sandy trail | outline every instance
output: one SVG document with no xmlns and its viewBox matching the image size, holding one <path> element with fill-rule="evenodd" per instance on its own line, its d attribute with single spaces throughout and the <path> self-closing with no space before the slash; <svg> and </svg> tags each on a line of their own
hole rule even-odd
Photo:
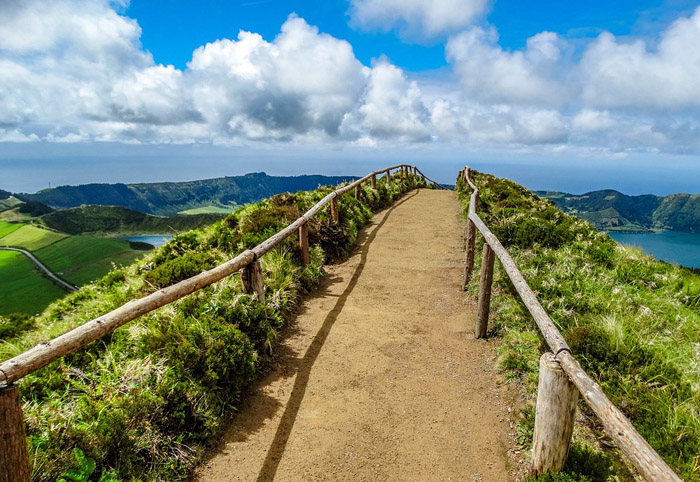
<svg viewBox="0 0 700 482">
<path fill-rule="evenodd" d="M 472 338 L 474 308 L 460 290 L 463 255 L 460 248 L 463 226 L 454 192 L 423 190 L 410 193 L 392 207 L 376 215 L 371 225 L 363 230 L 358 248 L 345 263 L 327 268 L 328 276 L 320 290 L 306 301 L 278 350 L 273 368 L 246 397 L 216 454 L 201 466 L 194 479 L 200 482 L 241 481 L 385 480 L 438 481 L 511 481 L 519 468 L 506 401 L 510 399 L 509 388 L 499 384 L 493 369 L 495 356 L 491 344 Z"/>
</svg>

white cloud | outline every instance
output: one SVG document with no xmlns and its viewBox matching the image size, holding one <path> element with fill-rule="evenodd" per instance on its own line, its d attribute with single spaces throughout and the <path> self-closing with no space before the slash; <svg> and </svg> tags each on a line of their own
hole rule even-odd
<svg viewBox="0 0 700 482">
<path fill-rule="evenodd" d="M 318 32 L 316 28 L 308 25 L 303 19 L 292 16 L 282 27 L 280 35 L 272 42 L 267 42 L 258 34 L 241 31 L 237 41 L 227 39 L 208 44 L 195 50 L 192 61 L 188 64 L 196 106 L 210 124 L 232 135 L 239 135 L 251 139 L 284 139 L 315 130 L 324 132 L 328 135 L 336 135 L 345 114 L 354 108 L 366 84 L 367 69 L 356 59 L 349 43 Z"/>
<path fill-rule="evenodd" d="M 381 60 L 372 68 L 368 86 L 362 104 L 359 108 L 360 126 L 376 138 L 396 138 L 402 141 L 413 142 L 430 140 L 429 113 L 422 101 L 420 90 L 415 82 L 409 82 L 400 69 L 390 64 L 386 60 Z"/>
<path fill-rule="evenodd" d="M 494 28 L 484 29 L 476 27 L 450 38 L 446 47 L 446 56 L 452 64 L 466 93 L 472 98 L 488 102 L 509 102 L 521 104 L 559 105 L 565 100 L 567 93 L 565 83 L 561 81 L 561 72 L 560 67 L 564 42 L 553 32 L 543 32 L 528 39 L 526 49 L 512 52 L 505 51 L 498 44 L 498 35 Z"/>
<path fill-rule="evenodd" d="M 409 74 L 382 57 L 369 68 L 360 63 L 348 42 L 328 35 L 293 15 L 284 23 L 278 36 L 269 42 L 256 33 L 241 31 L 235 39 L 222 39 L 196 48 L 185 70 L 157 64 L 140 43 L 141 30 L 136 21 L 119 14 L 108 0 L 0 0 L 0 142 L 46 141 L 58 143 L 108 141 L 128 143 L 208 143 L 227 146 L 253 144 L 275 149 L 275 142 L 348 145 L 371 149 L 406 143 L 442 142 L 473 146 L 505 146 L 509 149 L 569 149 L 580 147 L 623 154 L 630 151 L 700 153 L 700 65 L 700 8 L 689 18 L 681 18 L 659 36 L 657 44 L 621 41 L 606 33 L 578 48 L 551 31 L 532 36 L 521 51 L 501 48 L 495 28 L 468 27 L 487 6 L 487 2 L 381 2 L 357 0 L 353 8 L 354 19 L 379 28 L 397 28 L 423 37 L 442 34 L 467 25 L 467 30 L 450 37 L 445 52 L 455 74 L 444 79 Z"/>
<path fill-rule="evenodd" d="M 396 28 L 404 35 L 421 39 L 434 37 L 453 32 L 469 25 L 486 11 L 490 2 L 485 0 L 351 0 L 351 24 L 367 29 L 376 29 L 387 31 Z"/>
<path fill-rule="evenodd" d="M 700 6 L 690 18 L 680 18 L 663 33 L 657 47 L 647 45 L 644 41 L 620 42 L 610 33 L 604 33 L 586 50 L 580 65 L 580 71 L 582 78 L 583 100 L 587 105 L 601 107 L 618 107 L 637 110 L 651 109 L 684 111 L 690 109 L 698 110 L 700 104 Z"/>
</svg>

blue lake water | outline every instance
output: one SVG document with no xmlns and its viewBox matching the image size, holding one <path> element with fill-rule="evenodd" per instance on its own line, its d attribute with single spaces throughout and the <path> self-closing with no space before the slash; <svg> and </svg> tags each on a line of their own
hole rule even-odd
<svg viewBox="0 0 700 482">
<path fill-rule="evenodd" d="M 621 233 L 609 232 L 608 234 L 615 240 L 621 243 L 640 247 L 646 252 L 652 255 L 657 259 L 688 267 L 700 267 L 700 233 L 690 233 L 670 231 L 662 231 L 651 233 Z"/>
<path fill-rule="evenodd" d="M 128 241 L 138 242 L 142 242 L 150 244 L 156 247 L 162 246 L 173 237 L 170 235 L 139 235 L 123 238 Z"/>
</svg>

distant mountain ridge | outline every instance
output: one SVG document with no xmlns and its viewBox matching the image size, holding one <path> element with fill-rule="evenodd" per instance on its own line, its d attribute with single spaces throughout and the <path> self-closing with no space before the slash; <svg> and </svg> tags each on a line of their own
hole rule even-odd
<svg viewBox="0 0 700 482">
<path fill-rule="evenodd" d="M 37 201 L 57 209 L 64 209 L 88 205 L 119 206 L 149 214 L 171 216 L 181 211 L 208 206 L 223 207 L 231 207 L 261 200 L 282 192 L 292 192 L 315 189 L 320 185 L 335 185 L 342 182 L 357 179 L 352 176 L 330 176 L 314 175 L 292 176 L 270 176 L 262 172 L 240 176 L 181 182 L 143 183 L 135 184 L 88 184 L 76 186 L 63 186 L 42 190 L 33 194 L 23 193 L 14 195 L 24 201 Z"/>
<path fill-rule="evenodd" d="M 688 232 L 700 232 L 700 194 L 686 194 L 682 193 L 665 196 L 646 195 L 630 196 L 614 190 L 598 190 L 579 195 L 554 191 L 536 191 L 537 194 L 551 200 L 563 211 L 577 216 L 594 224 L 598 230 L 615 231 L 641 232 L 661 229 Z"/>
</svg>

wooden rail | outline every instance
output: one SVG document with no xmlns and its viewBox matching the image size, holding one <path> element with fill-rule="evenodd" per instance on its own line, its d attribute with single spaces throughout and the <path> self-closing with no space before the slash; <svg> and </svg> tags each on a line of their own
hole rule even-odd
<svg viewBox="0 0 700 482">
<path fill-rule="evenodd" d="M 531 471 L 533 475 L 561 471 L 565 462 L 572 434 L 576 401 L 574 397 L 579 393 L 600 420 L 606 432 L 644 478 L 649 481 L 681 481 L 678 476 L 635 429 L 631 423 L 607 397 L 602 390 L 579 365 L 563 337 L 530 288 L 511 257 L 497 238 L 488 228 L 476 212 L 479 200 L 479 191 L 469 177 L 470 169 L 466 166 L 458 175 L 471 189 L 466 239 L 465 285 L 471 277 L 474 265 L 475 235 L 477 229 L 485 240 L 479 291 L 479 303 L 475 333 L 477 339 L 486 335 L 493 270 L 493 252 L 500 261 L 503 269 L 509 277 L 521 299 L 534 319 L 552 353 L 541 359 Z M 566 375 L 565 379 L 556 374 L 559 370 Z"/>
<path fill-rule="evenodd" d="M 427 177 L 415 166 L 401 164 L 371 173 L 328 194 L 294 222 L 250 250 L 246 250 L 221 265 L 141 298 L 133 300 L 54 339 L 40 344 L 19 355 L 0 363 L 0 448 L 0 482 L 29 482 L 29 463 L 20 400 L 15 382 L 27 375 L 79 349 L 135 319 L 223 279 L 228 276 L 240 271 L 245 292 L 255 294 L 261 302 L 264 296 L 262 273 L 259 259 L 292 234 L 298 233 L 303 265 L 309 263 L 308 243 L 308 221 L 330 202 L 333 221 L 338 221 L 338 197 L 353 190 L 357 198 L 363 183 L 370 181 L 373 188 L 376 187 L 376 177 L 386 172 L 387 186 L 391 186 L 391 171 L 399 169 L 401 177 L 407 175 L 409 170 L 441 188 L 445 188 Z"/>
</svg>

